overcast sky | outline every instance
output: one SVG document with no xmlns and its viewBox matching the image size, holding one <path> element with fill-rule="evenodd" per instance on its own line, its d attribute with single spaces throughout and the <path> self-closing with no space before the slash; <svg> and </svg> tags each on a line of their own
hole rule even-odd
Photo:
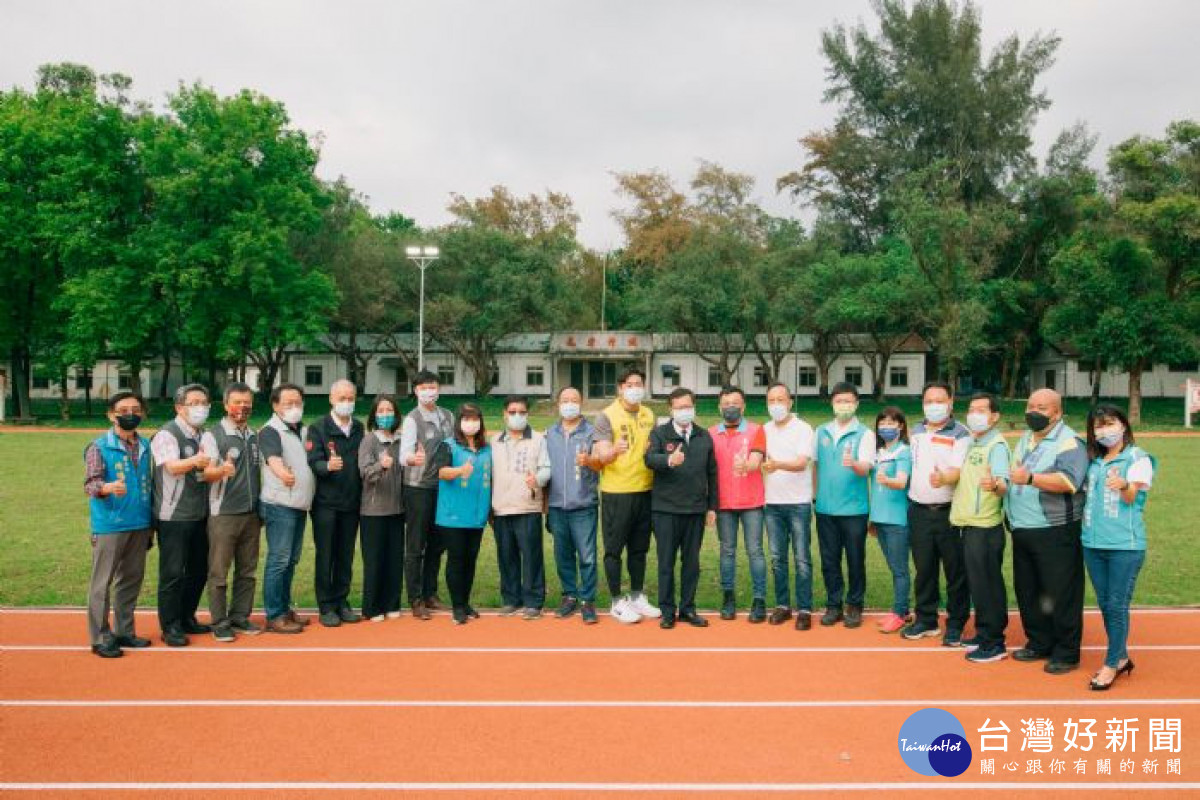
<svg viewBox="0 0 1200 800">
<path fill-rule="evenodd" d="M 617 245 L 621 238 L 609 212 L 618 203 L 611 172 L 661 168 L 683 185 L 702 158 L 755 176 L 759 201 L 775 214 L 807 215 L 774 189 L 775 179 L 799 165 L 798 136 L 829 124 L 834 110 L 821 102 L 825 75 L 818 50 L 820 32 L 838 21 L 874 20 L 865 0 L 708 0 L 575 2 L 571 0 L 442 0 L 373 2 L 290 0 L 272 2 L 0 0 L 0 86 L 32 85 L 38 64 L 68 60 L 133 77 L 136 96 L 158 102 L 180 82 L 200 80 L 227 94 L 248 86 L 285 102 L 296 125 L 324 137 L 320 174 L 330 179 L 343 174 L 378 211 L 397 210 L 428 226 L 444 223 L 450 192 L 478 196 L 499 182 L 522 194 L 553 189 L 571 194 L 582 217 L 581 239 L 593 248 Z M 986 40 L 1053 31 L 1063 38 L 1056 63 L 1043 80 L 1053 104 L 1035 128 L 1039 158 L 1059 131 L 1082 119 L 1100 136 L 1098 161 L 1107 147 L 1135 133 L 1159 135 L 1171 119 L 1200 116 L 1200 4 L 1192 0 L 994 0 L 980 3 Z"/>
</svg>

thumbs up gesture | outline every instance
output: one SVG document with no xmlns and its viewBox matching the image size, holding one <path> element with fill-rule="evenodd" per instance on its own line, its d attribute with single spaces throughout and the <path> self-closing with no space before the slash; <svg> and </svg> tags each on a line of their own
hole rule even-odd
<svg viewBox="0 0 1200 800">
<path fill-rule="evenodd" d="M 980 488 L 988 492 L 994 492 L 998 486 L 998 482 L 991 472 L 990 466 L 986 466 L 984 475 L 980 481 Z"/>
<path fill-rule="evenodd" d="M 614 448 L 615 452 L 619 455 L 623 455 L 629 451 L 630 447 L 628 437 L 622 436 L 617 442 Z"/>
<path fill-rule="evenodd" d="M 888 478 L 882 464 L 876 470 L 876 481 L 878 485 L 886 488 L 890 488 L 888 485 Z"/>
<path fill-rule="evenodd" d="M 1120 476 L 1120 470 L 1116 467 L 1111 467 L 1108 471 L 1105 483 L 1106 489 L 1117 491 L 1121 491 L 1128 487 L 1128 482 Z"/>
<path fill-rule="evenodd" d="M 685 454 L 681 447 L 672 452 L 668 457 L 667 463 L 669 467 L 677 467 L 684 463 L 685 459 Z"/>
<path fill-rule="evenodd" d="M 104 495 L 113 495 L 119 497 L 124 497 L 127 493 L 127 487 L 125 481 L 125 477 L 122 473 L 116 481 L 104 484 Z"/>
<path fill-rule="evenodd" d="M 1023 465 L 1018 465 L 1013 467 L 1010 473 L 1010 479 L 1014 485 L 1026 485 L 1030 477 L 1030 471 Z"/>
<path fill-rule="evenodd" d="M 383 469 L 386 470 L 390 469 L 394 463 L 394 459 L 391 455 L 390 452 L 385 449 L 381 454 L 380 459 L 380 464 Z"/>
<path fill-rule="evenodd" d="M 854 461 L 851 448 L 851 445 L 847 444 L 842 451 L 842 466 L 847 467 L 853 466 Z"/>
<path fill-rule="evenodd" d="M 423 444 L 418 441 L 415 451 L 410 459 L 411 466 L 425 466 L 427 456 Z"/>
<path fill-rule="evenodd" d="M 944 486 L 944 476 L 940 467 L 935 465 L 930 478 L 930 484 L 932 488 L 940 488 Z"/>
<path fill-rule="evenodd" d="M 236 466 L 232 452 L 226 454 L 226 459 L 221 468 L 224 478 L 232 477 L 236 472 Z"/>
<path fill-rule="evenodd" d="M 191 461 L 194 468 L 199 470 L 203 470 L 210 464 L 211 460 L 210 456 L 202 450 L 200 450 L 192 457 Z"/>
<path fill-rule="evenodd" d="M 524 481 L 527 487 L 532 490 L 536 490 L 537 486 L 537 479 L 535 474 L 529 471 L 524 477 Z"/>
<path fill-rule="evenodd" d="M 337 472 L 343 469 L 344 463 L 342 458 L 337 452 L 334 443 L 330 442 L 328 446 L 330 457 L 328 460 L 328 468 L 330 472 Z"/>
<path fill-rule="evenodd" d="M 474 464 L 473 459 L 468 459 L 460 468 L 460 474 L 462 478 L 468 478 L 473 474 L 474 468 Z"/>
</svg>

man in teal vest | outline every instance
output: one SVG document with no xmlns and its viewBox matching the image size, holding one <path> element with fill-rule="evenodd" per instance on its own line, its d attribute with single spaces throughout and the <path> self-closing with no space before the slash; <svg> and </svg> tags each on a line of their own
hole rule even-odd
<svg viewBox="0 0 1200 800">
<path fill-rule="evenodd" d="M 134 611 L 143 580 L 147 552 L 152 542 L 151 520 L 152 478 L 149 442 L 135 432 L 146 410 L 140 395 L 123 390 L 110 397 L 107 414 L 114 428 L 92 442 L 84 451 L 86 474 L 84 488 L 90 499 L 89 505 L 92 534 L 92 569 L 88 595 L 88 621 L 92 652 L 100 657 L 113 658 L 123 656 L 122 647 L 141 648 L 150 646 L 150 640 L 136 636 L 134 628 Z M 116 634 L 110 627 L 108 614 L 110 603 L 113 609 Z"/>
</svg>

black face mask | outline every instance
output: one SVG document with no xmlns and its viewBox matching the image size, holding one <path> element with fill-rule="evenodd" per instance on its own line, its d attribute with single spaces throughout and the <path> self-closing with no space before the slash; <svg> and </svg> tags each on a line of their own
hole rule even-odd
<svg viewBox="0 0 1200 800">
<path fill-rule="evenodd" d="M 722 419 L 729 424 L 734 424 L 739 422 L 742 417 L 742 410 L 736 407 L 726 407 L 721 409 Z"/>
<path fill-rule="evenodd" d="M 1027 412 L 1025 416 L 1025 420 L 1028 427 L 1035 432 L 1042 432 L 1050 423 L 1050 418 L 1043 414 L 1036 412 Z"/>
<path fill-rule="evenodd" d="M 116 422 L 119 428 L 124 431 L 133 431 L 139 426 L 142 420 L 141 416 L 137 414 L 128 414 L 126 415 L 120 415 L 116 416 Z"/>
</svg>

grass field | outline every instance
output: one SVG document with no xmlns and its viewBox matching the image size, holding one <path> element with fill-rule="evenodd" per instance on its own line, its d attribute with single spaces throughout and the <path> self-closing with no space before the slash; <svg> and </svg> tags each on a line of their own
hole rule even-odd
<svg viewBox="0 0 1200 800">
<path fill-rule="evenodd" d="M 93 435 L 85 432 L 13 433 L 0 428 L 0 605 L 83 605 L 90 565 L 87 507 L 82 488 L 82 451 Z M 1134 600 L 1137 604 L 1174 605 L 1195 604 L 1200 581 L 1200 550 L 1195 545 L 1195 535 L 1200 529 L 1200 496 L 1193 492 L 1195 477 L 1200 474 L 1200 438 L 1148 438 L 1140 443 L 1159 458 L 1159 471 L 1147 510 L 1150 546 Z M 474 599 L 481 606 L 500 605 L 494 541 L 487 535 L 481 554 Z M 891 580 L 877 545 L 868 541 L 868 606 L 881 609 L 890 606 Z M 706 534 L 698 601 L 703 608 L 719 606 L 716 534 L 711 530 Z M 305 607 L 314 605 L 311 541 L 310 537 L 295 580 L 296 600 Z M 153 606 L 157 579 L 157 549 L 149 559 L 142 603 Z M 749 604 L 750 585 L 744 551 L 739 545 L 739 604 Z M 554 573 L 550 537 L 546 536 L 548 603 L 557 603 L 558 582 Z M 815 602 L 820 608 L 823 591 L 814 531 L 812 548 Z M 655 561 L 652 548 L 648 573 L 648 594 L 655 596 Z M 356 567 L 352 599 L 357 603 L 360 570 Z M 535 415 L 533 425 L 543 429 L 549 419 Z M 606 606 L 608 599 L 602 588 L 599 602 Z M 493 426 L 499 419 L 491 415 L 487 422 Z M 1089 585 L 1088 604 L 1095 603 Z M 773 602 L 773 590 L 769 588 L 768 603 Z"/>
</svg>

